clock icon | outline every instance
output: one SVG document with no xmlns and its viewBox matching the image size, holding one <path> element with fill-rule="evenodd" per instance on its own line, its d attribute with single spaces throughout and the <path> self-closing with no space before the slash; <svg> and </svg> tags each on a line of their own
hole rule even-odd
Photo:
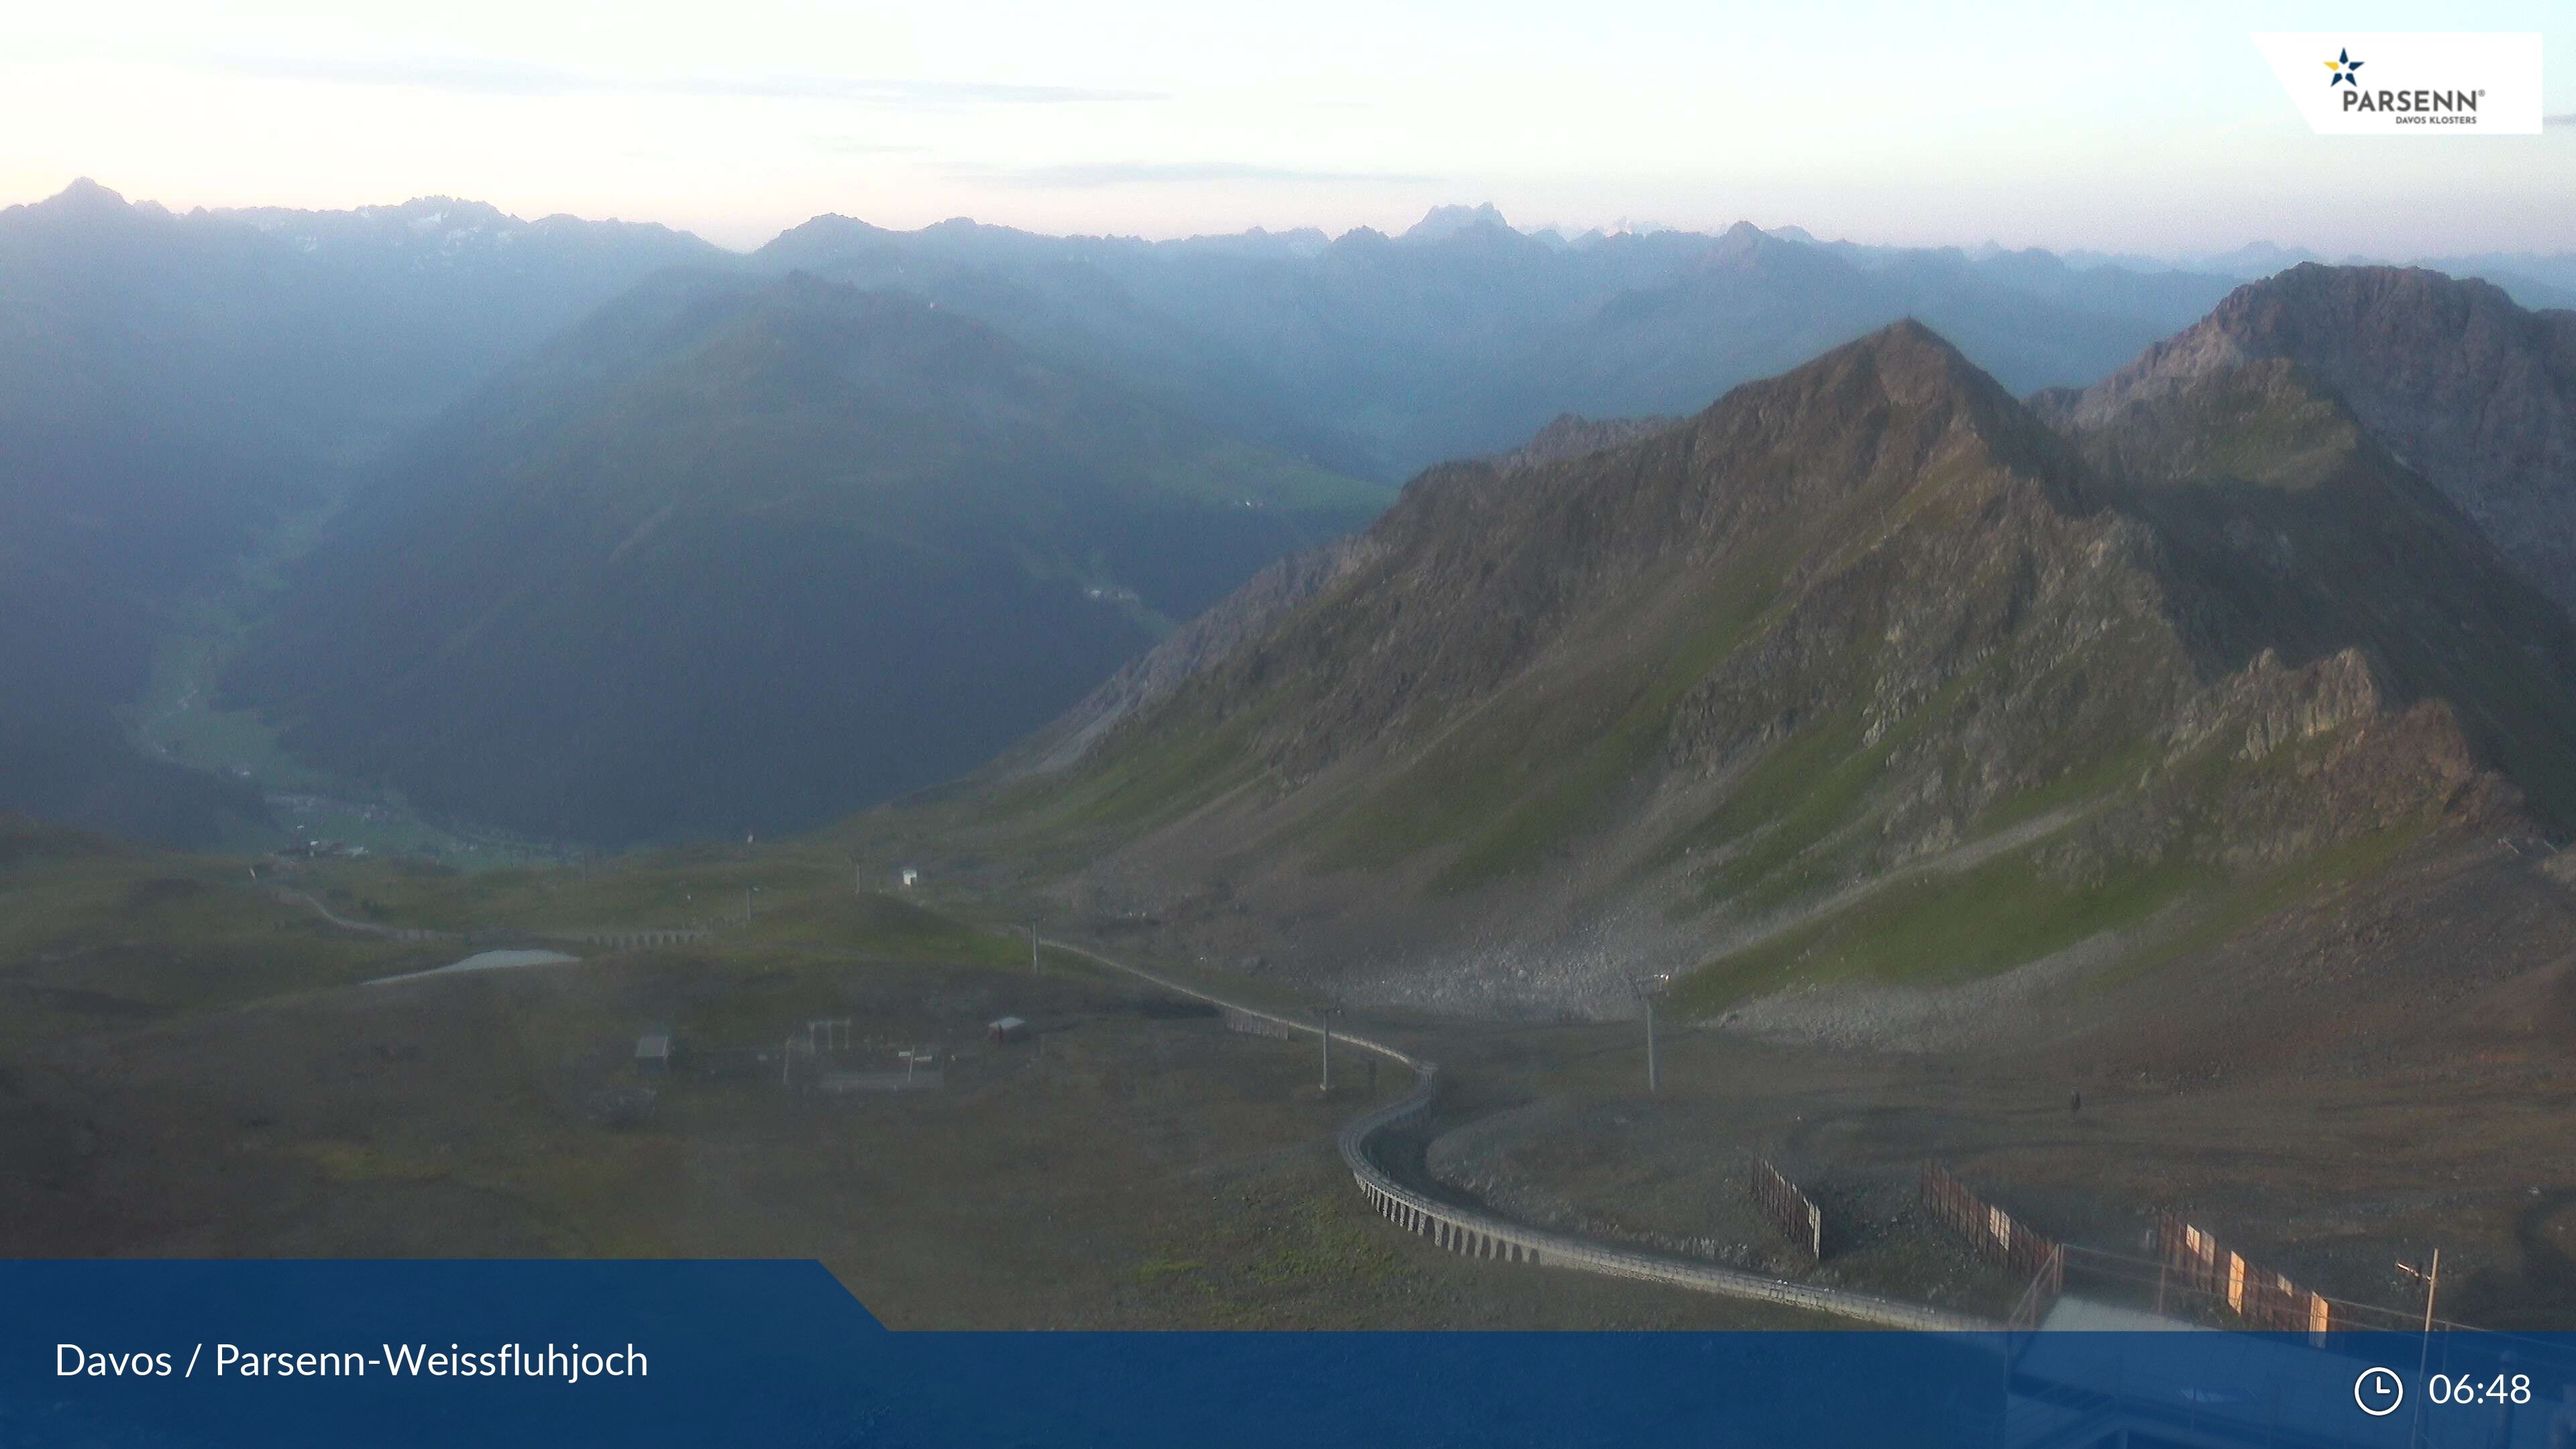
<svg viewBox="0 0 2576 1449">
<path fill-rule="evenodd" d="M 2384 1417 L 2394 1412 L 2402 1402 L 2404 1394 L 2403 1381 L 2395 1371 L 2384 1367 L 2371 1367 L 2358 1376 L 2354 1388 L 2354 1398 L 2361 1411 L 2373 1417 Z"/>
</svg>

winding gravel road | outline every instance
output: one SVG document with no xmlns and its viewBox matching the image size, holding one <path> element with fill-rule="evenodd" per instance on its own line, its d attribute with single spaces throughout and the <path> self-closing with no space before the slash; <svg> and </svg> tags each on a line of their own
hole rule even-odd
<svg viewBox="0 0 2576 1449">
<path fill-rule="evenodd" d="M 1665 1283 L 1718 1295 L 1802 1309 L 1884 1327 L 1940 1331 L 1992 1331 L 2000 1325 L 1916 1303 L 1844 1289 L 1806 1284 L 1540 1229 L 1449 1201 L 1401 1180 L 1381 1163 L 1374 1147 L 1382 1134 L 1427 1120 L 1438 1096 L 1439 1066 L 1365 1037 L 1335 1032 L 1336 1041 L 1382 1057 L 1415 1073 L 1416 1089 L 1398 1102 L 1373 1108 L 1341 1129 L 1338 1141 L 1346 1165 L 1370 1205 L 1390 1220 L 1460 1254 Z M 1041 938 L 1044 945 L 1148 982 L 1163 989 L 1298 1032 L 1319 1036 L 1320 1026 L 1230 1000 L 1077 945 Z"/>
</svg>

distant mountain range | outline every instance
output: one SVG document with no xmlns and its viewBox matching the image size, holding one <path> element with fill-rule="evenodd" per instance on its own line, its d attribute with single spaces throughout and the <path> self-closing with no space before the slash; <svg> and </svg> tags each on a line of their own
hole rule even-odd
<svg viewBox="0 0 2576 1449">
<path fill-rule="evenodd" d="M 485 248 L 472 256 L 422 250 L 451 206 L 424 202 L 355 217 L 260 216 L 176 215 L 83 181 L 49 200 L 0 213 L 0 453 L 0 747 L 0 802 L 126 832 L 198 842 L 258 808 L 255 794 L 147 760 L 127 745 L 122 723 L 175 608 L 219 582 L 280 518 L 316 509 L 365 459 L 463 393 L 488 369 L 663 266 L 720 252 L 675 232 L 558 221 L 529 226 L 484 215 Z M 354 234 L 401 241 L 406 260 Z"/>
<path fill-rule="evenodd" d="M 1614 416 L 1695 408 L 1726 387 L 1794 365 L 1828 347 L 1909 314 L 1949 328 L 1970 354 L 2017 389 L 2092 380 L 2205 312 L 2234 284 L 2227 277 L 2069 268 L 2041 252 L 1974 258 L 1955 251 L 1886 252 L 1792 241 L 1742 224 L 1719 236 L 1669 231 L 1568 241 L 1521 234 L 1490 207 L 1437 209 L 1399 238 L 1361 228 L 1330 240 L 1310 232 L 1151 243 L 1132 239 L 1047 237 L 959 220 L 904 233 L 828 216 L 789 230 L 753 256 L 754 266 L 799 268 L 869 287 L 901 287 L 974 314 L 1049 356 L 1104 360 L 1244 435 L 1356 475 L 1395 481 L 1439 460 L 1506 449 L 1562 410 Z"/>
<path fill-rule="evenodd" d="M 336 510 L 245 640 L 226 689 L 285 727 L 308 760 L 406 790 L 454 815 L 599 841 L 810 822 L 970 767 L 1285 553 L 1365 520 L 1398 482 L 1445 459 L 1515 453 L 1524 470 L 1640 415 L 1675 415 L 1907 316 L 1920 318 L 2011 392 L 2086 387 L 2212 311 L 2235 283 L 2224 273 L 1987 248 L 1910 250 L 1821 242 L 1793 228 L 1524 235 L 1490 206 L 1437 208 L 1406 233 L 1257 232 L 1171 242 L 1049 237 L 957 220 L 906 233 L 820 216 L 744 257 L 660 227 L 509 215 L 446 197 L 349 212 L 169 212 L 87 184 L 0 215 L 0 300 L 20 322 L 0 347 L 0 678 L 0 801 L 113 829 L 197 841 L 259 811 L 253 791 L 147 760 L 127 744 L 134 696 L 176 613 Z M 2544 578 L 2565 566 L 2547 491 L 2517 480 L 2517 449 L 2555 447 L 2557 421 L 2477 420 L 2481 463 L 2437 481 Z M 2390 420 L 2407 407 L 2456 413 L 2474 387 L 2548 375 L 2537 361 L 2518 374 L 2471 368 L 2428 393 L 2332 384 L 2419 466 L 2422 441 Z M 2549 258 L 2514 258 L 2519 286 L 2552 286 Z M 1525 443 L 1566 412 L 1605 422 Z M 786 714 L 742 735 L 759 700 Z"/>
<path fill-rule="evenodd" d="M 2225 924 L 2370 874 L 2412 844 L 2561 832 L 2576 824 L 2576 628 L 2480 525 L 2524 515 L 2453 500 L 2570 499 L 2556 424 L 2569 394 L 2549 351 L 2566 316 L 2524 314 L 2492 288 L 2403 271 L 2303 268 L 2232 295 L 2211 318 L 2090 391 L 2021 401 L 1925 326 L 1901 322 L 1661 430 L 1536 462 L 1468 462 L 1430 470 L 1367 534 L 1271 575 L 1122 675 L 982 784 L 978 809 L 1027 830 L 1090 841 L 1072 890 L 1099 913 L 1162 919 L 1212 951 L 1326 978 L 1348 996 L 1480 1010 L 1609 1009 L 1639 972 L 1672 971 L 1693 1010 L 1715 1011 L 1792 988 L 1941 984 L 1977 978 L 2103 939 L 2149 954 L 2179 921 Z"/>
<path fill-rule="evenodd" d="M 958 219 L 903 233 L 832 215 L 790 229 L 753 256 L 755 266 L 801 268 L 870 286 L 900 286 L 974 313 L 1041 351 L 1114 359 L 1138 379 L 1182 393 L 1193 407 L 1267 441 L 1354 474 L 1395 481 L 1440 460 L 1507 449 L 1561 410 L 1608 416 L 1693 409 L 1728 386 L 1779 371 L 1902 316 L 1924 319 L 2014 391 L 2090 382 L 2205 314 L 2238 283 L 2317 258 L 2265 242 L 2191 262 L 1980 248 L 1903 248 L 1820 241 L 1797 228 L 1527 235 L 1490 205 L 1437 207 L 1397 238 L 1362 228 L 1333 239 L 1314 229 L 1168 241 L 1049 237 Z M 2453 258 L 2447 271 L 2492 277 L 2526 307 L 2576 306 L 2576 254 Z"/>
</svg>

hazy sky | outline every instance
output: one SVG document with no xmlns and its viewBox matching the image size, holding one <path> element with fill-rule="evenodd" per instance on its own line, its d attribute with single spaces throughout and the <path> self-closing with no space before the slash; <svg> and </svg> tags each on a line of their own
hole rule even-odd
<svg viewBox="0 0 2576 1449">
<path fill-rule="evenodd" d="M 857 6 L 788 0 L 623 4 L 562 0 L 454 0 L 446 6 L 102 0 L 15 10 L 0 54 L 0 203 L 38 198 L 78 175 L 175 207 L 263 204 L 340 207 L 444 192 L 513 210 L 663 221 L 741 247 L 824 210 L 908 228 L 958 214 L 1043 230 L 1169 235 L 1303 225 L 1401 229 L 1434 202 L 1494 200 L 1519 225 L 1797 223 L 1826 236 L 1904 243 L 1975 242 L 2169 251 L 2224 248 L 2254 238 L 2390 256 L 2496 249 L 2576 250 L 2576 124 L 2533 137 L 2310 135 L 2248 39 L 2250 30 L 2540 30 L 2550 115 L 2576 113 L 2576 6 L 2567 3 L 2417 4 L 1728 4 L 1699 0 L 1312 0 L 1257 8 L 1196 0 L 1029 4 L 1000 0 Z"/>
</svg>

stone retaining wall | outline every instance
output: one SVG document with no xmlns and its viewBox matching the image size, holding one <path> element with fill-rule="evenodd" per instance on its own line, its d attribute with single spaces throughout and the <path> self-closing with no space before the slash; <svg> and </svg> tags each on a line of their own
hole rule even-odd
<svg viewBox="0 0 2576 1449">
<path fill-rule="evenodd" d="M 617 949 L 692 943 L 710 939 L 713 933 L 703 928 L 656 928 L 648 929 L 564 930 L 531 932 L 536 939 Z"/>
<path fill-rule="evenodd" d="M 1661 1283 L 1892 1327 L 1923 1330 L 1973 1330 L 1993 1327 L 1980 1320 L 1927 1306 L 1842 1289 L 1797 1283 L 1724 1267 L 1606 1245 L 1522 1225 L 1477 1210 L 1443 1202 L 1399 1182 L 1377 1164 L 1372 1147 L 1382 1134 L 1415 1125 L 1428 1117 L 1437 1100 L 1438 1068 L 1389 1052 L 1418 1073 L 1417 1089 L 1404 1099 L 1354 1121 L 1342 1131 L 1339 1149 L 1363 1195 L 1387 1219 L 1466 1256 L 1573 1269 Z M 1364 1049 L 1387 1050 L 1354 1038 Z"/>
</svg>

